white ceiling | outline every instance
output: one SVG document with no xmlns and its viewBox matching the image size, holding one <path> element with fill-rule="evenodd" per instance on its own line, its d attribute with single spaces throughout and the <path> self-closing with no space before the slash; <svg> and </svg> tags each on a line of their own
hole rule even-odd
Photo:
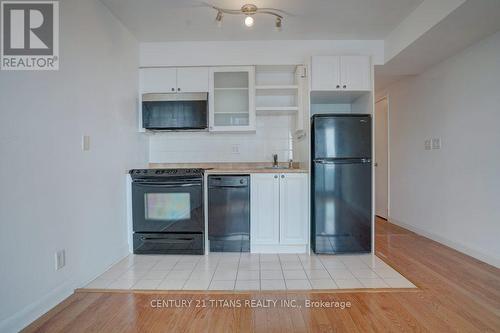
<svg viewBox="0 0 500 333">
<path fill-rule="evenodd" d="M 140 42 L 231 40 L 276 40 L 309 39 L 314 40 L 329 39 L 383 39 L 424 0 L 242 0 L 207 0 L 208 3 L 224 8 L 237 9 L 246 3 L 252 3 L 260 7 L 272 7 L 280 9 L 288 13 L 285 17 L 282 32 L 274 31 L 274 18 L 267 15 L 259 15 L 255 17 L 255 26 L 250 29 L 243 26 L 243 16 L 225 15 L 222 27 L 217 27 L 214 20 L 216 12 L 201 1 L 185 0 L 101 0 L 122 23 L 135 35 Z"/>
<path fill-rule="evenodd" d="M 500 30 L 500 0 L 468 0 L 442 20 L 382 66 L 375 66 L 375 76 L 376 90 L 382 90 L 386 87 L 408 76 L 419 74 L 432 66 L 457 53 L 474 43 Z"/>
</svg>

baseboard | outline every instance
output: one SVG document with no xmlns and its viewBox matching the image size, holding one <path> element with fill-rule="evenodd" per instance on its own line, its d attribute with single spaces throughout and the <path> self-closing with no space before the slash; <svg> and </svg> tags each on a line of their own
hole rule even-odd
<svg viewBox="0 0 500 333">
<path fill-rule="evenodd" d="M 500 260 L 484 254 L 461 244 L 436 234 L 431 232 L 425 231 L 421 229 L 389 217 L 388 220 L 389 222 L 402 227 L 420 235 L 430 239 L 447 246 L 455 250 L 472 257 L 476 259 L 484 262 L 497 268 L 500 268 Z"/>
<path fill-rule="evenodd" d="M 125 257 L 129 254 L 128 243 L 117 252 L 119 259 L 114 260 L 104 271 L 94 272 L 83 278 L 69 281 L 52 290 L 38 300 L 30 304 L 14 314 L 0 322 L 0 332 L 4 333 L 18 332 L 40 317 L 68 297 L 73 294 L 74 290 L 83 286 L 84 286 L 97 277 L 110 267 Z"/>
<path fill-rule="evenodd" d="M 68 297 L 73 293 L 74 289 L 76 289 L 78 284 L 73 281 L 64 284 L 54 289 L 38 300 L 27 306 L 23 309 L 10 317 L 0 322 L 0 332 L 18 332 L 22 329 L 41 316 Z"/>
</svg>

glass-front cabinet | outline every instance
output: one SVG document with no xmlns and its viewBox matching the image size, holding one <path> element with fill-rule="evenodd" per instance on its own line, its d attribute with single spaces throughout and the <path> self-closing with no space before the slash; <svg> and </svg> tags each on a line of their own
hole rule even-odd
<svg viewBox="0 0 500 333">
<path fill-rule="evenodd" d="M 252 66 L 240 66 L 236 67 L 214 67 L 210 69 L 209 116 L 209 130 L 213 132 L 217 132 L 255 131 L 255 68 Z"/>
</svg>

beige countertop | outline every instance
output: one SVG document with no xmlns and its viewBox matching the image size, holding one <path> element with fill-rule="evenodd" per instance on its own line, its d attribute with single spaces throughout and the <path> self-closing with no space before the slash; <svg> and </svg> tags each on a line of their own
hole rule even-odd
<svg viewBox="0 0 500 333">
<path fill-rule="evenodd" d="M 299 163 L 294 163 L 292 168 L 288 169 L 276 169 L 264 168 L 267 167 L 271 167 L 272 163 L 258 162 L 252 163 L 174 163 L 150 163 L 149 167 L 154 169 L 157 168 L 204 168 L 206 174 L 228 174 L 251 173 L 308 173 L 308 169 L 300 167 Z M 288 166 L 288 163 L 279 163 L 280 166 Z"/>
</svg>

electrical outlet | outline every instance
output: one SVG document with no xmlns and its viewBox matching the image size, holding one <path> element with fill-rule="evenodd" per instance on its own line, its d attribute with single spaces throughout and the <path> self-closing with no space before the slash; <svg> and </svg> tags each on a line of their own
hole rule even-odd
<svg viewBox="0 0 500 333">
<path fill-rule="evenodd" d="M 240 153 L 239 149 L 239 145 L 232 145 L 231 150 L 232 154 L 238 154 Z"/>
<path fill-rule="evenodd" d="M 82 138 L 82 150 L 85 151 L 89 151 L 90 149 L 90 136 L 84 135 Z"/>
<path fill-rule="evenodd" d="M 431 150 L 432 148 L 432 146 L 431 139 L 426 139 L 424 142 L 424 149 L 427 150 Z"/>
<path fill-rule="evenodd" d="M 63 249 L 64 250 L 60 250 L 55 253 L 55 270 L 59 270 L 63 268 L 65 265 L 65 250 Z"/>
<path fill-rule="evenodd" d="M 439 138 L 433 138 L 432 141 L 432 149 L 441 149 L 441 139 Z"/>
</svg>

